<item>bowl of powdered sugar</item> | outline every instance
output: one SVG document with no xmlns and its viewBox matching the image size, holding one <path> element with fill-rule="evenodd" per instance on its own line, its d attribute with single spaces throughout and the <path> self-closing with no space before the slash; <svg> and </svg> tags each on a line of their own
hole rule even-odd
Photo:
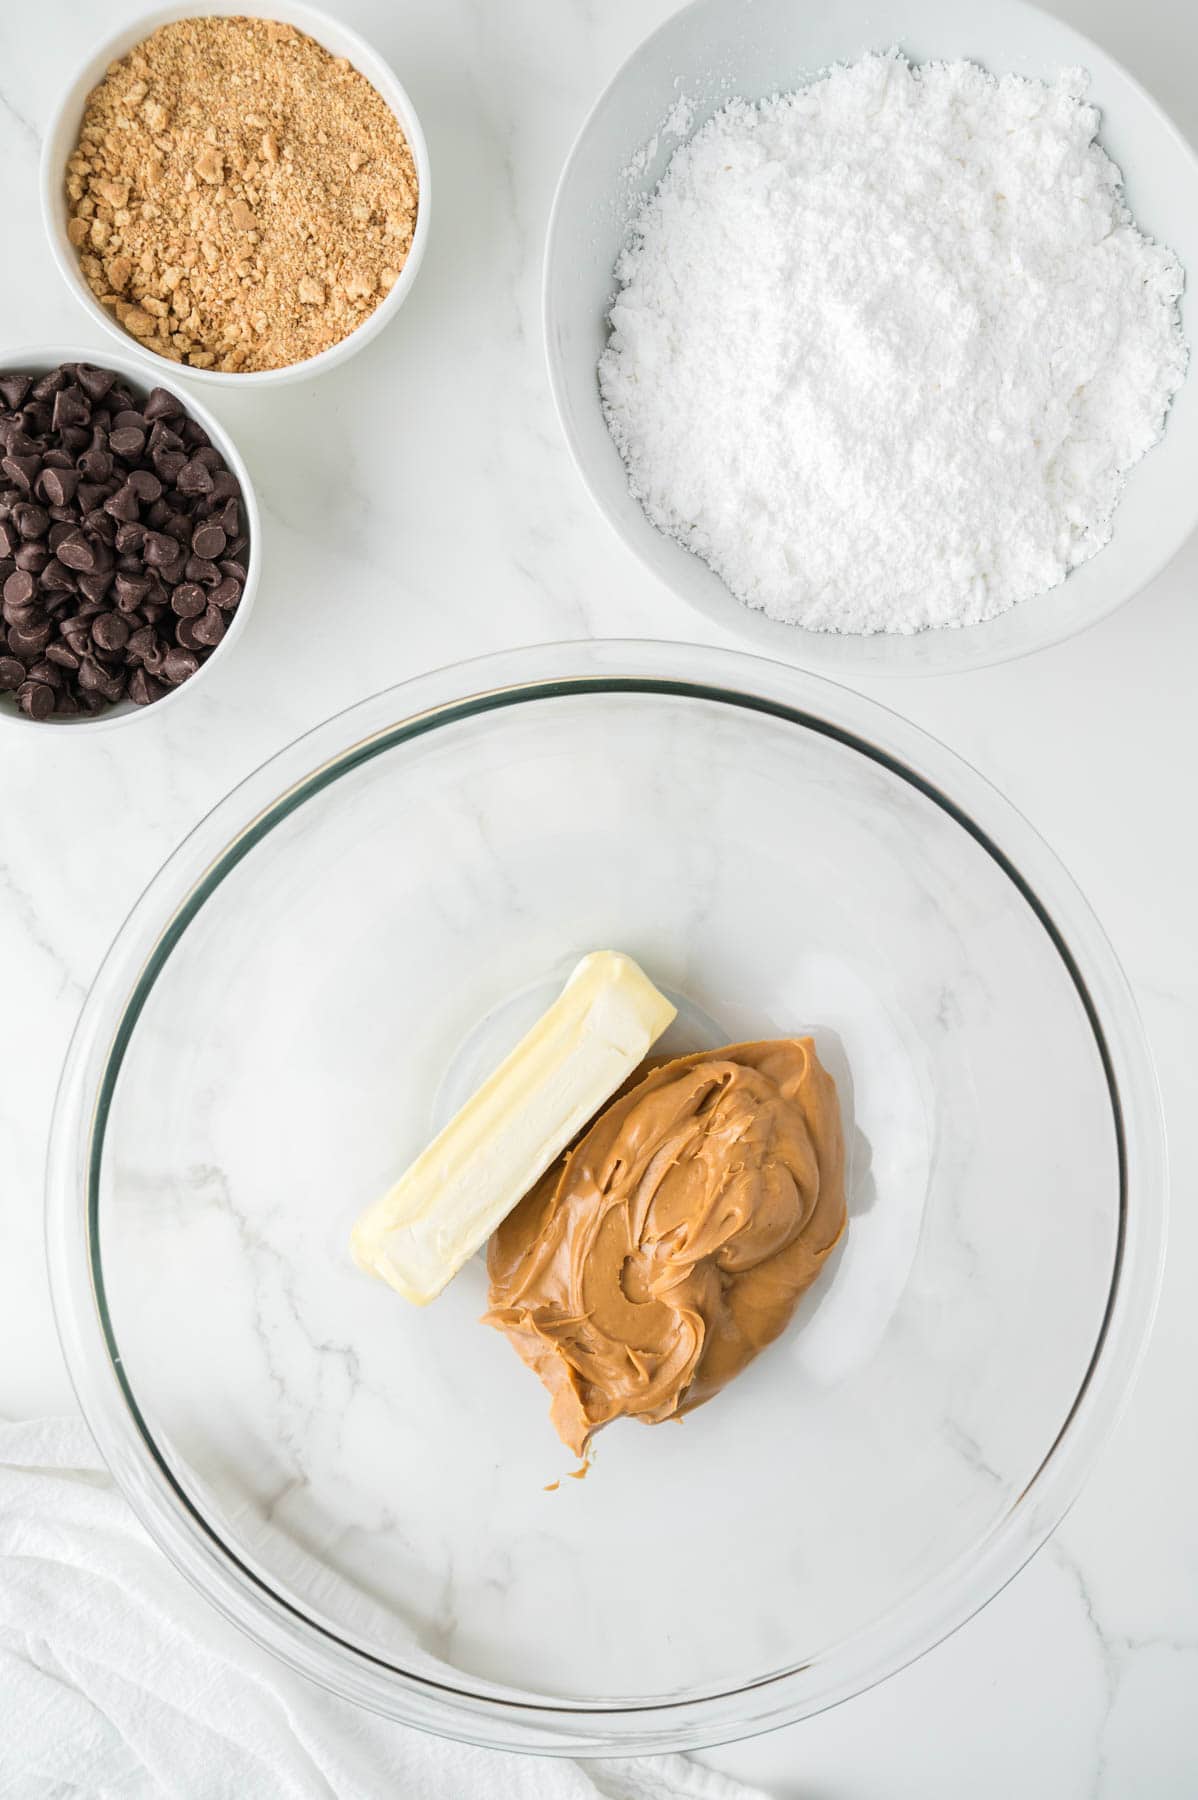
<svg viewBox="0 0 1198 1800">
<path fill-rule="evenodd" d="M 1198 522 L 1198 404 L 1186 381 L 1185 267 L 1198 268 L 1198 159 L 1150 97 L 1096 45 L 1020 0 L 994 0 L 965 14 L 946 0 L 797 9 L 789 0 L 697 0 L 644 43 L 611 83 L 584 126 L 563 173 L 546 246 L 545 315 L 551 381 L 569 445 L 595 500 L 625 541 L 673 590 L 719 624 L 788 659 L 851 675 L 932 673 L 998 661 L 1059 641 L 1103 617 L 1155 576 Z"/>
</svg>

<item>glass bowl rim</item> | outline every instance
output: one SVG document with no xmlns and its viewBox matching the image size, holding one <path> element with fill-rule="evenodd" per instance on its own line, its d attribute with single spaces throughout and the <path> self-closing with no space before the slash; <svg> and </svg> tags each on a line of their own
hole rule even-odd
<svg viewBox="0 0 1198 1800">
<path fill-rule="evenodd" d="M 1090 908 L 1054 854 L 1009 802 L 955 753 L 875 702 L 790 666 L 703 646 L 610 640 L 548 645 L 490 655 L 414 678 L 348 708 L 281 750 L 231 791 L 187 836 L 147 887 L 113 942 L 88 994 L 64 1066 L 52 1126 L 46 1197 L 47 1251 L 59 1338 L 82 1410 L 117 1480 L 152 1537 L 208 1600 L 259 1643 L 334 1693 L 397 1720 L 490 1747 L 555 1754 L 652 1753 L 744 1736 L 801 1718 L 857 1694 L 917 1658 L 988 1603 L 1050 1534 L 1073 1500 L 1124 1405 L 1151 1327 L 1165 1245 L 1166 1169 L 1163 1123 L 1151 1060 L 1126 979 Z M 1107 1080 L 1119 1158 L 1121 1195 L 1118 1243 L 1103 1325 L 1077 1396 L 1032 1479 L 980 1542 L 862 1631 L 800 1664 L 723 1692 L 636 1701 L 516 1699 L 484 1682 L 460 1687 L 407 1671 L 318 1624 L 254 1573 L 178 1486 L 128 1387 L 105 1304 L 98 1240 L 97 1190 L 108 1104 L 142 1004 L 191 919 L 233 867 L 280 822 L 353 768 L 446 724 L 537 699 L 618 692 L 672 695 L 736 705 L 833 737 L 916 786 L 985 849 L 1027 902 L 1065 966 L 1085 1009 Z"/>
</svg>

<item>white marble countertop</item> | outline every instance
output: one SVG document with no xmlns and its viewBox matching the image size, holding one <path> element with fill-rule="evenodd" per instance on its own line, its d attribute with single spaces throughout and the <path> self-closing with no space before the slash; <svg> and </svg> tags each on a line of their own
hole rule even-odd
<svg viewBox="0 0 1198 1800">
<path fill-rule="evenodd" d="M 434 666 L 503 646 L 591 634 L 724 641 L 641 571 L 597 517 L 572 471 L 553 416 L 541 357 L 539 255 L 555 175 L 586 104 L 642 34 L 672 9 L 672 0 L 439 1 L 393 9 L 382 0 L 327 0 L 397 64 L 425 123 L 439 191 L 428 261 L 398 323 L 341 372 L 260 397 L 218 394 L 213 407 L 234 432 L 259 484 L 269 565 L 242 647 L 187 706 L 102 738 L 0 733 L 0 1159 L 0 1416 L 24 1417 L 73 1405 L 50 1314 L 41 1241 L 41 1170 L 57 1072 L 84 989 L 131 903 L 179 839 L 230 786 L 302 730 L 368 692 Z M 1192 790 L 1198 735 L 1192 672 L 1198 661 L 1198 539 L 1144 594 L 1086 637 L 1023 663 L 937 682 L 874 684 L 874 694 L 946 740 L 1008 794 L 1063 857 L 1108 929 L 1136 990 L 1159 1067 L 1172 1141 L 1174 1208 L 1164 1298 L 1135 1399 L 1085 1493 L 1051 1544 L 980 1617 L 914 1667 L 844 1709 L 711 1757 L 785 1800 L 1006 1800 L 1188 1796 L 1198 1791 L 1198 1448 L 1193 1427 L 1198 1320 L 1191 1297 L 1198 1233 L 1192 1199 L 1198 1174 L 1198 957 L 1193 936 L 1198 873 Z M 136 10 L 118 0 L 42 0 L 0 12 L 0 141 L 5 195 L 0 350 L 35 341 L 102 344 L 56 275 L 42 237 L 35 182 L 40 133 L 79 47 Z M 1198 138 L 1198 14 L 1169 0 L 1061 0 L 1058 9 L 1128 64 L 1190 135 Z"/>
</svg>

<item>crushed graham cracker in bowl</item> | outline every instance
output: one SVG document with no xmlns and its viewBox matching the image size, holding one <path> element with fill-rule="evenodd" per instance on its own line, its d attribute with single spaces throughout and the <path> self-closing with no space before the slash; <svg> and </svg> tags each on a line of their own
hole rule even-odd
<svg viewBox="0 0 1198 1800">
<path fill-rule="evenodd" d="M 68 234 L 91 292 L 142 347 L 178 364 L 239 374 L 275 370 L 312 358 L 347 338 L 379 306 L 396 281 L 412 247 L 419 203 L 418 173 L 397 116 L 363 74 L 288 23 L 245 17 L 198 17 L 163 25 L 108 69 L 87 100 L 75 150 L 67 163 Z"/>
</svg>

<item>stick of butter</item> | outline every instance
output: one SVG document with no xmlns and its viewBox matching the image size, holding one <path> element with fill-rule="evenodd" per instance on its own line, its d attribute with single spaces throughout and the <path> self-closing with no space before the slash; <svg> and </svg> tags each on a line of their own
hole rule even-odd
<svg viewBox="0 0 1198 1800">
<path fill-rule="evenodd" d="M 408 1300 L 423 1306 L 436 1297 L 588 1121 L 634 1071 L 677 1012 L 630 957 L 611 951 L 596 951 L 582 958 L 556 1001 L 382 1199 L 363 1212 L 352 1233 L 352 1249 L 359 1266 L 389 1282 Z"/>
</svg>

